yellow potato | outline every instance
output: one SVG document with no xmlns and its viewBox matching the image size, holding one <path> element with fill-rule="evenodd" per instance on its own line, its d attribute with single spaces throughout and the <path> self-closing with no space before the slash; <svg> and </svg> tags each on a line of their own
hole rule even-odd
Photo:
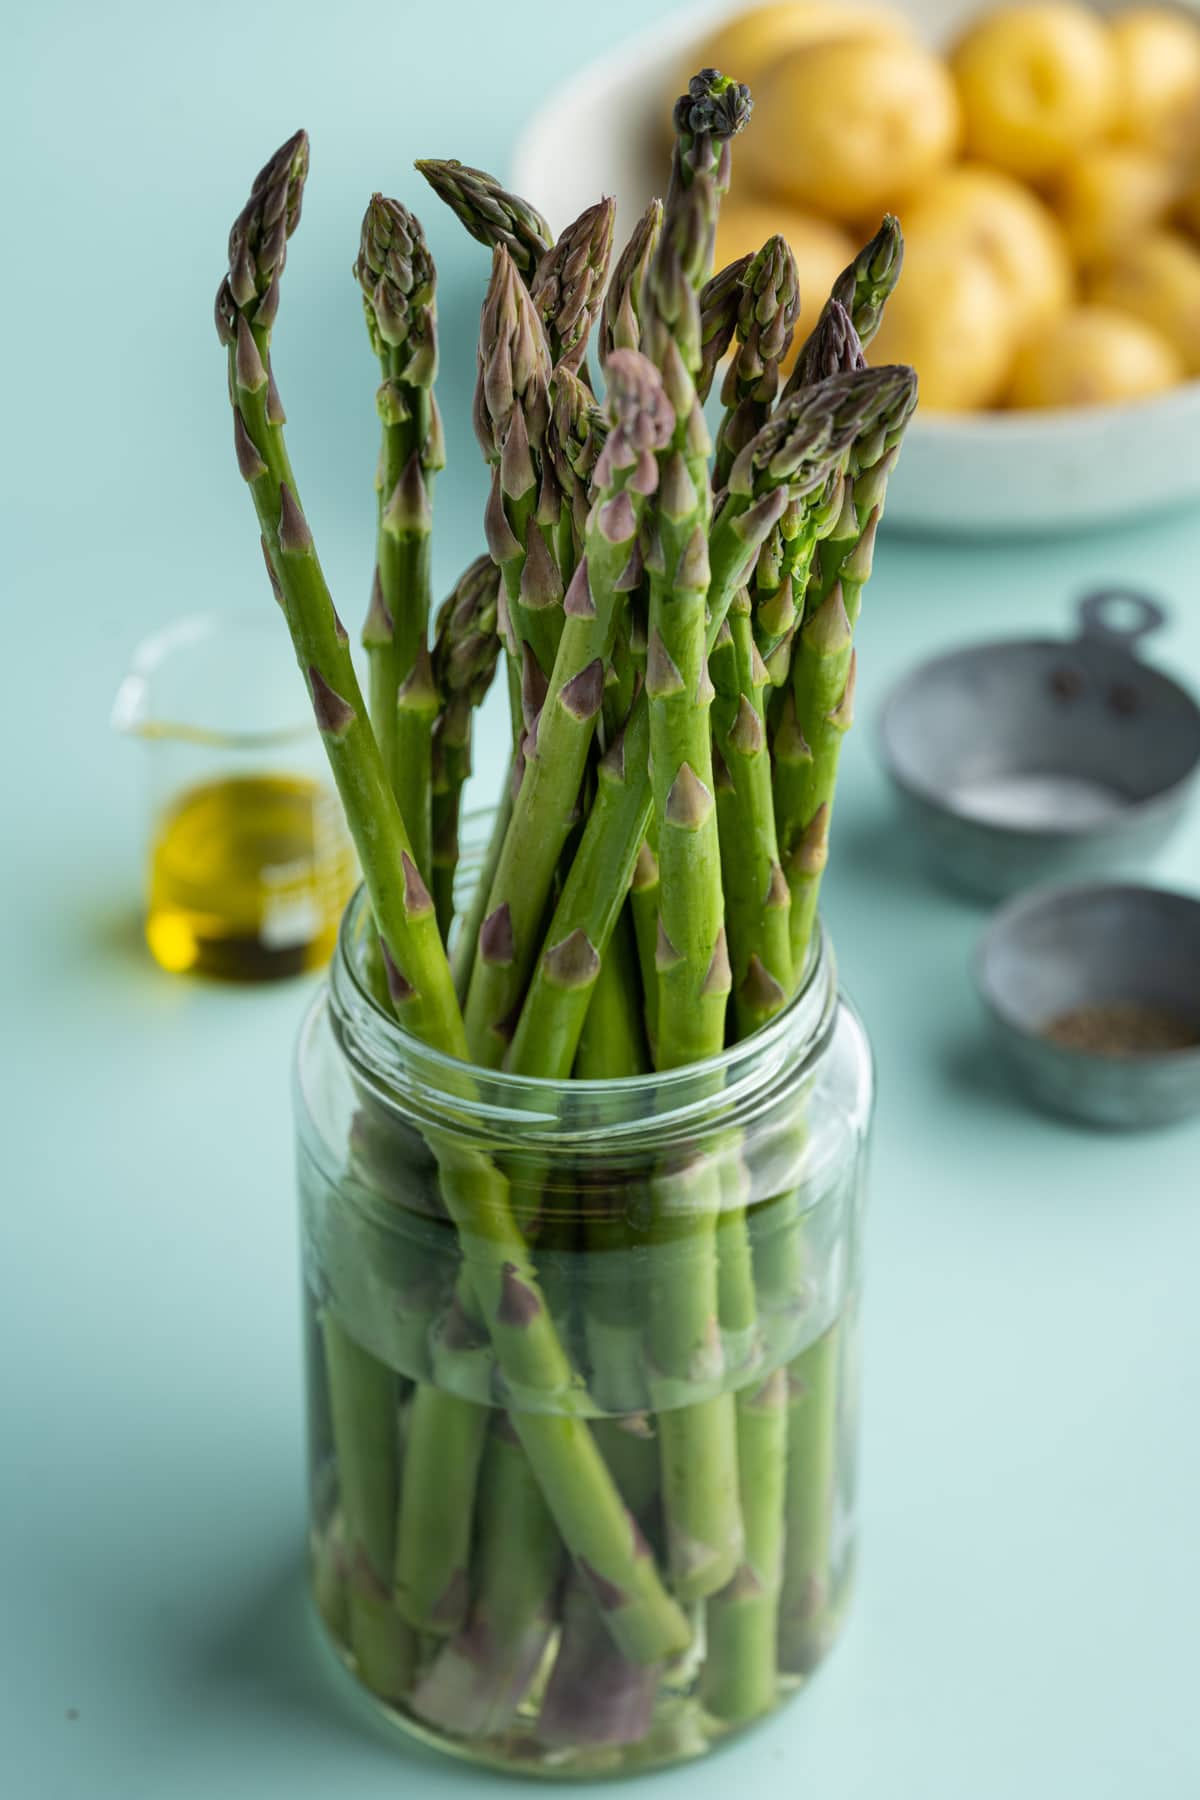
<svg viewBox="0 0 1200 1800">
<path fill-rule="evenodd" d="M 1073 153 L 1108 129 L 1116 102 L 1117 71 L 1114 50 L 1105 25 L 1081 5 L 1062 3 L 1018 5 L 990 13 L 969 26 L 951 53 L 950 62 L 961 98 L 968 154 L 1022 176 L 1037 179 L 1054 172 Z"/>
<path fill-rule="evenodd" d="M 791 53 L 765 72 L 760 83 L 752 126 L 738 146 L 743 175 L 765 191 L 850 221 L 878 213 L 927 181 L 951 159 L 959 136 L 959 111 L 953 84 L 939 58 L 915 43 L 860 40 L 820 43 Z"/>
<path fill-rule="evenodd" d="M 690 50 L 687 59 L 678 65 L 673 80 L 671 100 L 685 90 L 689 77 L 702 67 L 712 66 L 754 89 L 762 72 L 783 55 L 802 45 L 833 38 L 851 37 L 910 38 L 912 29 L 904 16 L 886 7 L 856 4 L 854 0 L 766 0 L 765 4 L 751 6 L 732 15 Z"/>
<path fill-rule="evenodd" d="M 1186 188 L 1176 208 L 1176 214 L 1179 221 L 1194 237 L 1200 237 L 1200 182 L 1196 182 Z"/>
<path fill-rule="evenodd" d="M 1042 327 L 1018 351 L 1008 398 L 1017 408 L 1058 408 L 1086 406 L 1132 400 L 1163 391 L 1181 381 L 1184 372 L 1178 354 L 1159 332 L 1126 314 L 1106 307 L 1085 305 L 1074 308 Z"/>
<path fill-rule="evenodd" d="M 1126 245 L 1164 221 L 1176 195 L 1177 178 L 1169 163 L 1134 144 L 1092 144 L 1071 161 L 1061 173 L 1054 198 L 1071 250 L 1080 264 L 1086 266 L 1109 260 Z"/>
<path fill-rule="evenodd" d="M 920 404 L 924 411 L 959 411 L 985 407 L 996 402 L 1010 374 L 1016 331 L 1012 307 L 994 270 L 978 255 L 954 254 L 936 243 L 927 246 L 909 241 L 902 277 L 888 302 L 881 325 L 870 346 L 869 359 L 875 365 L 892 362 L 912 362 L 920 379 Z"/>
<path fill-rule="evenodd" d="M 1122 255 L 1098 275 L 1092 285 L 1090 298 L 1135 316 L 1162 333 L 1176 349 L 1188 374 L 1200 374 L 1200 250 L 1181 235 L 1166 230 L 1150 233 L 1129 247 Z"/>
<path fill-rule="evenodd" d="M 1149 7 L 1132 9 L 1113 18 L 1111 29 L 1118 62 L 1118 96 L 1116 126 L 1121 135 L 1139 144 L 1171 154 L 1189 151 L 1200 142 L 1200 27 L 1175 9 Z"/>
<path fill-rule="evenodd" d="M 821 308 L 835 279 L 854 257 L 857 243 L 840 225 L 776 201 L 738 198 L 735 192 L 720 210 L 714 266 L 719 269 L 742 255 L 756 252 L 775 232 L 785 237 L 796 259 L 801 299 L 805 310 Z"/>
<path fill-rule="evenodd" d="M 963 164 L 944 171 L 902 209 L 901 222 L 909 241 L 920 246 L 938 244 L 950 254 L 978 255 L 992 269 L 1011 305 L 1017 334 L 1060 313 L 1073 297 L 1073 275 L 1062 233 L 1052 214 L 1034 194 L 1007 174 L 977 165 Z"/>
</svg>

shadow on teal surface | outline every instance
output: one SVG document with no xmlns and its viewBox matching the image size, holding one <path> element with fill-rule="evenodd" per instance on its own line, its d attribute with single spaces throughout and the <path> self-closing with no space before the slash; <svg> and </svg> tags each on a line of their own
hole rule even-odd
<svg viewBox="0 0 1200 1800">
<path fill-rule="evenodd" d="M 220 1629 L 199 1646 L 196 1678 L 220 1707 L 230 1706 L 239 1713 L 253 1713 L 257 1729 L 285 1735 L 292 1754 L 308 1739 L 337 1740 L 342 1750 L 354 1745 L 374 1759 L 378 1751 L 396 1760 L 397 1783 L 403 1783 L 419 1765 L 423 1784 L 445 1770 L 443 1761 L 414 1742 L 411 1747 L 387 1731 L 367 1702 L 357 1702 L 350 1680 L 340 1681 L 311 1606 L 305 1565 L 292 1559 L 264 1579 L 263 1586 L 230 1609 Z"/>
</svg>

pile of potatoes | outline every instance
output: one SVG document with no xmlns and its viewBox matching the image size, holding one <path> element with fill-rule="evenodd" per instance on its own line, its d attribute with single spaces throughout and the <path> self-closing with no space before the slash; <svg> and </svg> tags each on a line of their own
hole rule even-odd
<svg viewBox="0 0 1200 1800">
<path fill-rule="evenodd" d="M 1079 406 L 1141 399 L 1200 373 L 1200 23 L 1182 11 L 1137 6 L 1107 17 L 1069 0 L 1010 5 L 977 17 L 942 57 L 921 44 L 905 16 L 852 0 L 771 0 L 734 16 L 691 51 L 690 67 L 709 64 L 751 84 L 756 104 L 752 127 L 740 142 L 717 249 L 718 267 L 781 231 L 795 251 L 803 294 L 811 307 L 888 210 L 899 214 L 907 244 L 904 274 L 871 350 L 872 361 L 911 361 L 919 370 L 924 410 Z"/>
</svg>

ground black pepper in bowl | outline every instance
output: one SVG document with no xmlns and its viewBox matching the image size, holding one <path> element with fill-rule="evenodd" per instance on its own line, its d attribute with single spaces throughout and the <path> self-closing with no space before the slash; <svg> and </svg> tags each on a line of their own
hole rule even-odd
<svg viewBox="0 0 1200 1800">
<path fill-rule="evenodd" d="M 1041 1028 L 1041 1036 L 1065 1048 L 1099 1055 L 1118 1056 L 1153 1054 L 1200 1047 L 1200 1032 L 1194 1024 L 1169 1010 L 1140 1003 L 1115 1002 L 1078 1007 L 1055 1017 Z"/>
</svg>

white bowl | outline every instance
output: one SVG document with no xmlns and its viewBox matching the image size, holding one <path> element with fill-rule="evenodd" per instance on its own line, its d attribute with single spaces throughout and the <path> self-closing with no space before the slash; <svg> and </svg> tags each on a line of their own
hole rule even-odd
<svg viewBox="0 0 1200 1800">
<path fill-rule="evenodd" d="M 955 534 L 1077 529 L 1200 498 L 1200 381 L 1191 381 L 1157 398 L 1132 404 L 1040 413 L 917 414 L 889 489 L 888 520 L 912 528 Z M 666 162 L 660 139 L 665 88 L 688 43 L 702 35 L 707 23 L 730 12 L 727 4 L 676 14 L 587 67 L 552 95 L 526 126 L 515 150 L 512 184 L 539 205 L 557 230 L 603 192 L 616 197 L 618 244 L 623 241 L 650 194 L 663 188 Z M 958 24 L 979 10 L 978 0 L 899 0 L 928 42 L 944 43 Z"/>
</svg>

